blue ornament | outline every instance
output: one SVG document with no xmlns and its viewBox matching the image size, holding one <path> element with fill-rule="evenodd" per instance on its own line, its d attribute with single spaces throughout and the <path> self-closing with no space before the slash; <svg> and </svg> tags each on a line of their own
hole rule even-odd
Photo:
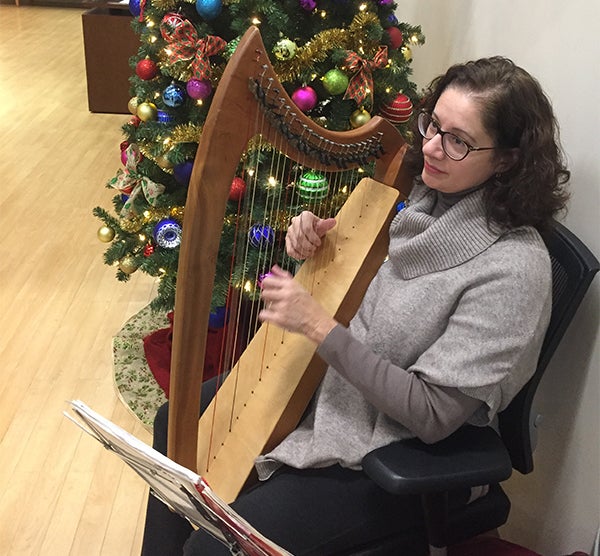
<svg viewBox="0 0 600 556">
<path fill-rule="evenodd" d="M 222 9 L 222 5 L 221 0 L 196 0 L 195 6 L 197 12 L 202 18 L 206 20 L 210 20 L 214 19 L 220 15 Z"/>
<path fill-rule="evenodd" d="M 173 116 L 169 113 L 163 110 L 157 110 L 157 121 L 160 123 L 170 123 L 174 120 Z"/>
<path fill-rule="evenodd" d="M 404 201 L 400 201 L 396 206 L 397 213 L 405 209 L 407 205 L 408 204 Z"/>
<path fill-rule="evenodd" d="M 223 328 L 227 321 L 229 316 L 226 307 L 218 307 L 209 313 L 209 327 L 214 329 Z"/>
<path fill-rule="evenodd" d="M 166 87 L 167 88 L 163 91 L 162 98 L 165 105 L 174 108 L 176 108 L 180 106 L 184 103 L 186 95 L 183 88 L 173 83 Z"/>
<path fill-rule="evenodd" d="M 187 161 L 177 165 L 173 168 L 173 172 L 174 176 L 178 183 L 187 186 L 189 183 L 193 167 L 193 161 Z"/>
<path fill-rule="evenodd" d="M 129 0 L 129 5 L 128 3 L 130 13 L 134 16 L 136 17 L 140 15 L 141 11 L 140 2 L 140 0 Z"/>
<path fill-rule="evenodd" d="M 249 240 L 251 245 L 256 248 L 262 248 L 270 246 L 274 243 L 275 236 L 273 228 L 267 225 L 259 224 L 254 224 L 250 229 L 248 233 Z"/>
<path fill-rule="evenodd" d="M 155 241 L 159 246 L 164 248 L 173 249 L 179 246 L 181 242 L 182 228 L 180 224 L 174 220 L 166 219 L 157 223 L 154 229 L 153 236 Z"/>
<path fill-rule="evenodd" d="M 397 17 L 393 14 L 390 14 L 387 19 L 388 19 L 388 22 L 393 26 L 397 26 L 399 22 Z"/>
</svg>

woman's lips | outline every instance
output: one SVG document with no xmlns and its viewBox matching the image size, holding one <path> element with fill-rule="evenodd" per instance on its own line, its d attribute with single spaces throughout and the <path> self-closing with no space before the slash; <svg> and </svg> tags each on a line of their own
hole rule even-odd
<svg viewBox="0 0 600 556">
<path fill-rule="evenodd" d="M 433 174 L 440 175 L 446 173 L 436 167 L 425 161 L 424 163 L 424 167 L 427 172 L 431 174 Z"/>
</svg>

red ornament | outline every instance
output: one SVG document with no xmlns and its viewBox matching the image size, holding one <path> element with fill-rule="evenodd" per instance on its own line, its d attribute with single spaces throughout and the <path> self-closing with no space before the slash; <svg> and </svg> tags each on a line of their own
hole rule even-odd
<svg viewBox="0 0 600 556">
<path fill-rule="evenodd" d="M 238 177 L 234 177 L 231 184 L 230 188 L 229 197 L 228 197 L 230 201 L 238 202 L 244 197 L 247 187 L 246 183 L 242 178 Z"/>
<path fill-rule="evenodd" d="M 151 244 L 147 244 L 144 248 L 143 253 L 144 257 L 148 257 L 152 255 L 154 252 L 154 246 Z"/>
<path fill-rule="evenodd" d="M 396 97 L 392 103 L 382 106 L 380 112 L 382 116 L 393 124 L 399 124 L 406 123 L 411 118 L 413 111 L 413 106 L 410 98 L 400 92 Z"/>
<path fill-rule="evenodd" d="M 136 65 L 136 73 L 141 79 L 146 80 L 150 80 L 154 78 L 158 73 L 158 67 L 154 61 L 148 58 L 139 61 Z"/>
<path fill-rule="evenodd" d="M 137 116 L 135 115 L 131 117 L 128 123 L 132 125 L 137 128 L 140 124 L 141 123 L 141 119 Z"/>
<path fill-rule="evenodd" d="M 176 29 L 185 22 L 185 18 L 179 13 L 170 12 L 165 15 L 162 20 L 160 26 L 161 33 L 166 40 L 171 40 Z"/>
<path fill-rule="evenodd" d="M 396 27 L 392 27 L 385 29 L 389 37 L 390 43 L 390 48 L 394 49 L 398 49 L 402 45 L 403 41 L 403 35 L 400 29 Z"/>
</svg>

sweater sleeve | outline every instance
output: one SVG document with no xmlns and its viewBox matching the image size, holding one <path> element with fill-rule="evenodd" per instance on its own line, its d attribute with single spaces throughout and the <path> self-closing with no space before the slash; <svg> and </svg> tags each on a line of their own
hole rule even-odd
<svg viewBox="0 0 600 556">
<path fill-rule="evenodd" d="M 369 347 L 353 337 L 348 329 L 338 325 L 332 330 L 318 349 L 319 355 L 359 390 L 377 409 L 403 425 L 424 442 L 431 443 L 441 440 L 465 423 L 482 404 L 480 400 L 472 398 L 452 387 L 439 386 L 428 383 L 415 373 L 409 372 L 374 353 Z"/>
</svg>

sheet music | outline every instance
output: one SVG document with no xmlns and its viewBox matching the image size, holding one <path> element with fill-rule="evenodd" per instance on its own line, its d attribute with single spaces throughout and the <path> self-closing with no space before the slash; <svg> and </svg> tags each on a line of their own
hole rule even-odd
<svg viewBox="0 0 600 556">
<path fill-rule="evenodd" d="M 67 417 L 109 450 L 115 453 L 148 483 L 153 494 L 176 512 L 195 526 L 203 529 L 228 547 L 231 553 L 236 556 L 293 556 L 262 535 L 218 497 L 200 476 L 163 455 L 121 428 L 92 410 L 82 401 L 74 400 L 69 403 L 76 418 L 65 411 Z"/>
</svg>

